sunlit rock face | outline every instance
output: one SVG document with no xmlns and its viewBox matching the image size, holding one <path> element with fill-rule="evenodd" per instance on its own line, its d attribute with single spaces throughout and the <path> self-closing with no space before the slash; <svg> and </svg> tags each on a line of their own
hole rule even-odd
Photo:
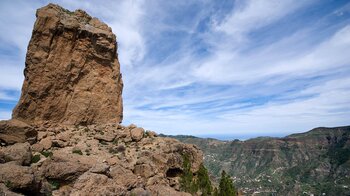
<svg viewBox="0 0 350 196">
<path fill-rule="evenodd" d="M 23 121 L 30 124 L 57 123 L 71 125 L 84 125 L 104 123 L 118 123 L 122 121 L 123 112 L 122 99 L 122 93 L 123 85 L 117 53 L 116 37 L 109 26 L 95 18 L 93 18 L 85 12 L 81 10 L 71 12 L 57 5 L 50 4 L 42 8 L 38 9 L 36 15 L 37 17 L 32 34 L 27 53 L 24 73 L 25 79 L 23 84 L 21 97 L 13 112 L 13 118 Z"/>
</svg>

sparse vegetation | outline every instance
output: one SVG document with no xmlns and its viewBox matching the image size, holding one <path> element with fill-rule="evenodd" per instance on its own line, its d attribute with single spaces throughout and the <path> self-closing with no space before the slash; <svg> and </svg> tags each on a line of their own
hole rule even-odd
<svg viewBox="0 0 350 196">
<path fill-rule="evenodd" d="M 188 192 L 192 194 L 196 193 L 198 190 L 198 186 L 196 182 L 193 178 L 193 174 L 191 170 L 191 163 L 188 154 L 184 154 L 182 158 L 183 158 L 183 173 L 180 178 L 180 187 L 182 191 Z"/>
<path fill-rule="evenodd" d="M 109 153 L 114 154 L 118 153 L 118 150 L 116 148 L 112 147 L 109 148 Z"/>
<path fill-rule="evenodd" d="M 58 181 L 52 180 L 48 180 L 49 184 L 50 183 L 52 190 L 56 190 L 60 187 L 60 183 Z"/>
<path fill-rule="evenodd" d="M 212 195 L 213 190 L 207 169 L 205 168 L 203 164 L 201 164 L 199 169 L 195 175 L 194 176 L 191 170 L 192 166 L 188 154 L 184 154 L 183 157 L 183 165 L 182 170 L 183 168 L 182 174 L 180 177 L 180 186 L 181 190 L 193 194 L 197 193 L 199 190 L 201 193 L 201 195 L 206 196 Z"/>
<path fill-rule="evenodd" d="M 76 154 L 83 155 L 82 151 L 79 149 L 73 149 L 72 153 Z"/>
<path fill-rule="evenodd" d="M 126 149 L 124 145 L 118 145 L 117 150 L 117 152 L 124 152 Z"/>
<path fill-rule="evenodd" d="M 210 181 L 207 169 L 205 168 L 203 164 L 201 164 L 199 169 L 197 173 L 198 183 L 199 188 L 201 191 L 203 196 L 207 196 L 212 195 L 212 188 L 211 181 Z"/>
<path fill-rule="evenodd" d="M 62 10 L 66 13 L 70 15 L 73 15 L 75 13 L 67 9 L 62 8 Z"/>
<path fill-rule="evenodd" d="M 145 131 L 144 134 L 145 139 L 147 137 L 149 137 L 149 131 Z"/>
<path fill-rule="evenodd" d="M 32 155 L 31 163 L 36 163 L 40 161 L 40 155 L 38 154 L 33 156 Z"/>
<path fill-rule="evenodd" d="M 42 151 L 41 154 L 46 157 L 50 157 L 54 154 L 50 151 Z"/>
<path fill-rule="evenodd" d="M 12 189 L 13 187 L 12 182 L 8 180 L 6 181 L 4 182 L 6 183 L 4 183 L 7 188 Z"/>
<path fill-rule="evenodd" d="M 230 176 L 226 174 L 227 173 L 223 170 L 222 172 L 219 186 L 219 190 L 218 195 L 221 196 L 234 196 L 238 193 L 237 192 L 234 186 Z"/>
</svg>

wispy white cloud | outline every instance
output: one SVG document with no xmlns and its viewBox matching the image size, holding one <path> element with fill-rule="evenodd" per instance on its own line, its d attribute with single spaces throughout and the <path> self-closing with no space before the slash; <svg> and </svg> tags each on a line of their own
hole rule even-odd
<svg viewBox="0 0 350 196">
<path fill-rule="evenodd" d="M 117 6 L 113 13 L 110 13 L 112 18 L 113 18 L 109 24 L 117 35 L 118 45 L 120 47 L 118 51 L 120 55 L 119 58 L 121 62 L 124 66 L 132 66 L 136 63 L 143 59 L 145 52 L 145 45 L 142 33 L 142 18 L 145 14 L 142 7 L 146 5 L 144 1 L 123 1 Z M 114 16 L 118 15 L 118 17 Z"/>
<path fill-rule="evenodd" d="M 350 108 L 350 84 L 348 78 L 341 78 L 330 81 L 325 84 L 317 85 L 302 91 L 302 94 L 307 92 L 312 94 L 312 96 L 302 100 L 295 100 L 285 103 L 286 102 L 276 103 L 270 103 L 263 106 L 233 113 L 228 113 L 221 116 L 223 118 L 235 122 L 234 126 L 238 129 L 247 129 L 249 126 L 251 131 L 255 128 L 253 124 L 247 124 L 249 119 L 253 119 L 257 122 L 259 122 L 259 126 L 265 127 L 266 131 L 279 131 L 289 133 L 291 124 L 296 131 L 305 131 L 305 128 L 311 129 L 316 126 L 333 126 L 346 125 L 348 118 L 348 111 Z M 341 88 L 337 88 L 337 84 L 343 84 Z"/>
<path fill-rule="evenodd" d="M 13 2 L 5 0 L 1 2 L 0 11 L 1 18 L 0 37 L 2 44 L 19 50 L 16 54 L 19 58 L 24 58 L 26 51 L 26 46 L 28 45 L 35 19 L 35 9 L 39 4 L 31 2 L 23 1 L 13 1 Z"/>
<path fill-rule="evenodd" d="M 18 98 L 15 96 L 9 94 L 5 91 L 0 90 L 0 100 L 9 101 L 17 101 Z"/>
<path fill-rule="evenodd" d="M 221 83 L 235 83 L 242 84 L 258 82 L 258 81 L 274 77 L 281 77 L 292 78 L 298 76 L 308 76 L 317 74 L 323 71 L 328 71 L 331 69 L 338 68 L 350 64 L 350 59 L 347 54 L 350 49 L 350 44 L 349 40 L 350 34 L 350 26 L 345 26 L 329 38 L 315 46 L 310 46 L 302 50 L 294 46 L 293 42 L 303 40 L 297 35 L 291 39 L 283 40 L 272 44 L 267 47 L 249 54 L 241 54 L 236 51 L 219 51 L 207 61 L 194 71 L 195 76 L 205 81 Z M 301 33 L 302 38 L 307 39 L 308 37 Z M 286 48 L 293 51 L 292 52 L 284 50 Z"/>
<path fill-rule="evenodd" d="M 111 26 L 118 39 L 118 50 L 125 86 L 124 95 L 124 123 L 134 123 L 159 132 L 178 134 L 228 133 L 241 132 L 258 135 L 284 133 L 307 130 L 316 126 L 334 126 L 346 124 L 350 99 L 349 90 L 350 59 L 347 54 L 350 49 L 350 27 L 346 17 L 348 4 L 325 13 L 313 13 L 318 16 L 310 19 L 312 25 L 305 25 L 300 17 L 308 17 L 305 11 L 303 16 L 298 16 L 300 11 L 321 5 L 320 1 L 313 0 L 307 1 L 247 0 L 235 0 L 232 8 L 223 2 L 207 1 L 176 2 L 154 1 L 83 1 L 58 0 L 53 2 L 72 10 L 80 8 L 99 18 Z M 23 1 L 19 2 L 24 9 L 18 14 L 18 5 L 2 0 L 0 8 L 0 39 L 2 43 L 0 54 L 0 74 L 0 100 L 12 100 L 13 96 L 8 90 L 19 90 L 23 79 L 24 55 L 35 18 L 35 9 L 48 3 L 48 1 L 28 2 Z M 293 31 L 281 29 L 272 31 L 280 22 L 294 24 Z M 0 118 L 9 117 L 11 112 L 0 104 Z M 10 36 L 7 29 L 11 29 Z M 17 58 L 16 51 L 20 54 Z M 293 20 L 299 17 L 299 21 Z"/>
<path fill-rule="evenodd" d="M 230 36 L 231 42 L 236 43 L 233 41 L 247 41 L 247 34 L 255 30 L 268 25 L 282 19 L 300 8 L 309 4 L 314 0 L 300 1 L 286 0 L 282 1 L 278 0 L 266 0 L 262 1 L 258 0 L 236 0 L 234 10 L 225 18 L 221 21 L 214 21 L 213 24 L 214 24 L 213 29 L 217 31 L 221 31 L 225 33 Z"/>
</svg>

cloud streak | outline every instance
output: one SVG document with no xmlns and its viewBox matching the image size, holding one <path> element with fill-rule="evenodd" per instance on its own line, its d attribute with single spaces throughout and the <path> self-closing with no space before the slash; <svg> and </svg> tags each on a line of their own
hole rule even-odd
<svg viewBox="0 0 350 196">
<path fill-rule="evenodd" d="M 316 126 L 336 126 L 348 124 L 350 93 L 350 59 L 347 51 L 350 51 L 350 20 L 349 3 L 343 2 L 333 3 L 314 0 L 304 1 L 250 0 L 246 1 L 238 0 L 232 2 L 196 1 L 185 2 L 143 1 L 105 1 L 103 4 L 97 1 L 75 1 L 61 0 L 55 2 L 71 10 L 80 8 L 108 23 L 117 35 L 119 59 L 121 63 L 125 87 L 123 91 L 125 124 L 135 123 L 146 128 L 169 134 L 234 134 L 245 133 L 249 135 L 281 135 L 299 131 L 305 131 Z M 1 20 L 1 28 L 0 64 L 1 68 L 0 79 L 0 117 L 5 118 L 8 114 L 14 97 L 18 99 L 20 86 L 23 80 L 22 73 L 24 62 L 24 54 L 34 20 L 35 9 L 48 3 L 43 1 L 32 4 L 20 2 L 25 9 L 18 15 L 11 11 L 18 7 L 10 1 L 2 1 L 0 17 L 11 16 L 9 21 Z M 13 33 L 8 36 L 5 29 L 13 29 Z"/>
</svg>

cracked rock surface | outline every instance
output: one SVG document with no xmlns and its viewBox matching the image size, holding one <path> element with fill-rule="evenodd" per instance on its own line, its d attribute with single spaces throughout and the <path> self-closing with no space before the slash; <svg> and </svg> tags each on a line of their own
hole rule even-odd
<svg viewBox="0 0 350 196">
<path fill-rule="evenodd" d="M 38 9 L 36 14 L 37 18 L 33 30 L 26 57 L 25 68 L 24 72 L 25 78 L 22 89 L 21 97 L 16 107 L 13 112 L 13 118 L 23 121 L 29 124 L 42 124 L 47 122 L 65 124 L 83 125 L 112 122 L 118 123 L 122 121 L 122 91 L 123 85 L 117 53 L 116 37 L 113 33 L 111 28 L 96 18 L 89 16 L 86 12 L 79 10 L 71 12 L 57 5 L 50 4 L 42 8 Z"/>
</svg>

